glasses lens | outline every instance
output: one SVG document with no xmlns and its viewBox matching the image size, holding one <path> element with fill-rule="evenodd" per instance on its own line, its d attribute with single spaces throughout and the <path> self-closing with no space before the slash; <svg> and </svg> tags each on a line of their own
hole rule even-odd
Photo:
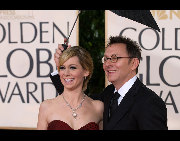
<svg viewBox="0 0 180 141">
<path fill-rule="evenodd" d="M 116 61 L 117 63 L 117 56 L 112 56 L 111 58 L 111 62 L 115 63 Z"/>
</svg>

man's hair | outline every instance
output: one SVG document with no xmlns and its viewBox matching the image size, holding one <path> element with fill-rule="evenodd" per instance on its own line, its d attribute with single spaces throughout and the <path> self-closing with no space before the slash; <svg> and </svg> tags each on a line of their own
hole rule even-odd
<svg viewBox="0 0 180 141">
<path fill-rule="evenodd" d="M 141 49 L 137 42 L 132 40 L 133 39 L 128 38 L 124 36 L 110 36 L 109 41 L 107 44 L 107 47 L 113 45 L 111 44 L 121 43 L 126 44 L 126 49 L 129 56 L 130 57 L 138 58 L 139 62 L 140 62 L 141 59 L 142 61 L 141 53 Z M 136 73 L 138 73 L 138 68 L 137 66 Z"/>
</svg>

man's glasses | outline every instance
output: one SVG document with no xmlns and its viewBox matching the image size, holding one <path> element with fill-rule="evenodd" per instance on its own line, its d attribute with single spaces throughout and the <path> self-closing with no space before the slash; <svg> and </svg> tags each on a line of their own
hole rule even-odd
<svg viewBox="0 0 180 141">
<path fill-rule="evenodd" d="M 102 63 L 106 63 L 108 59 L 113 63 L 115 63 L 119 60 L 117 59 L 126 58 L 136 58 L 134 57 L 117 57 L 116 55 L 112 55 L 111 58 L 105 57 L 105 55 L 102 59 Z"/>
</svg>

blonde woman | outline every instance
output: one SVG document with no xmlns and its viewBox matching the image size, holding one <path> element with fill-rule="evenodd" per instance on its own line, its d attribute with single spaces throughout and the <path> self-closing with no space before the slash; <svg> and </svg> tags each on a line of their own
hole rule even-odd
<svg viewBox="0 0 180 141">
<path fill-rule="evenodd" d="M 46 100 L 41 103 L 39 110 L 37 129 L 42 130 L 98 130 L 103 128 L 102 125 L 104 107 L 103 102 L 98 100 L 94 100 L 87 96 L 84 92 L 86 90 L 88 82 L 92 75 L 93 71 L 93 62 L 91 57 L 89 53 L 83 48 L 78 46 L 74 46 L 69 48 L 62 53 L 59 62 L 60 66 L 58 69 L 59 76 L 62 83 L 64 87 L 64 90 L 62 94 L 53 99 Z"/>
</svg>

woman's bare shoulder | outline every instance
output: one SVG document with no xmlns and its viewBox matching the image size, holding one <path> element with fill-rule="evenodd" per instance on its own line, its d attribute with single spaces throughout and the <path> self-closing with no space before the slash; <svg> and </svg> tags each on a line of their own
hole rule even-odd
<svg viewBox="0 0 180 141">
<path fill-rule="evenodd" d="M 40 110 L 45 110 L 49 109 L 54 102 L 54 99 L 46 99 L 48 100 L 44 100 L 40 105 Z"/>
<path fill-rule="evenodd" d="M 98 108 L 100 109 L 104 109 L 104 103 L 102 101 L 98 100 L 93 100 L 94 105 Z"/>
<path fill-rule="evenodd" d="M 93 106 L 98 112 L 102 111 L 103 113 L 104 109 L 104 103 L 102 101 L 98 100 L 93 100 L 93 99 L 89 97 L 89 99 L 93 105 Z"/>
</svg>

